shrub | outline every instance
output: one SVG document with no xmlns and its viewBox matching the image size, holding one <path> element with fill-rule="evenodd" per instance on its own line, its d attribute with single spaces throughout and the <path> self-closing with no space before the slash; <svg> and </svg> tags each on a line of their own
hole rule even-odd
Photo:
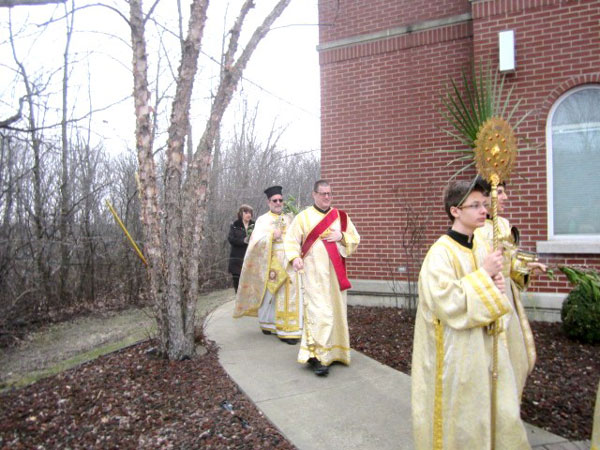
<svg viewBox="0 0 600 450">
<path fill-rule="evenodd" d="M 600 343 L 600 275 L 596 272 L 592 270 L 583 270 L 567 267 L 558 268 L 565 274 L 574 287 L 567 297 L 563 304 L 561 312 L 561 317 L 564 331 L 566 335 L 573 339 L 588 343 Z"/>
</svg>

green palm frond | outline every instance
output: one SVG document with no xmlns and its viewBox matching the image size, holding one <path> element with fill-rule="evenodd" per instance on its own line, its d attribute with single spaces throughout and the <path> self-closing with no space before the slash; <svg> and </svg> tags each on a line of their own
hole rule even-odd
<svg viewBox="0 0 600 450">
<path fill-rule="evenodd" d="M 449 179 L 450 182 L 452 180 L 462 173 L 471 167 L 475 165 L 475 163 L 472 159 L 471 157 L 466 156 L 460 160 L 471 159 L 471 162 L 468 164 L 463 166 L 452 175 Z M 457 161 L 459 160 L 454 160 Z"/>
<path fill-rule="evenodd" d="M 458 132 L 454 132 L 450 130 L 446 129 L 441 130 L 449 136 L 459 141 L 465 145 L 465 146 L 470 147 L 473 141 L 472 141 L 467 137 L 465 137 L 462 133 Z M 460 149 L 456 149 L 452 150 L 445 150 L 451 152 L 455 151 L 459 152 L 463 152 L 466 150 Z"/>
<path fill-rule="evenodd" d="M 528 117 L 532 112 L 533 111 L 529 110 L 517 121 L 516 122 L 514 126 L 514 129 L 517 129 L 524 120 L 524 119 Z M 509 116 L 511 117 L 514 115 L 512 114 Z M 529 146 L 526 148 L 530 148 L 530 146 Z M 521 101 L 517 102 L 520 103 L 520 102 Z M 509 120 L 508 118 L 507 120 Z M 513 112 L 514 114 L 514 111 Z"/>
<path fill-rule="evenodd" d="M 440 152 L 461 153 L 464 155 L 453 159 L 451 163 L 473 159 L 476 138 L 481 127 L 491 117 L 501 117 L 510 123 L 516 114 L 521 104 L 521 99 L 511 104 L 514 85 L 505 90 L 505 76 L 492 69 L 491 63 L 484 65 L 481 61 L 479 66 L 472 64 L 469 70 L 462 70 L 460 88 L 454 80 L 450 80 L 445 93 L 441 99 L 442 106 L 440 113 L 450 126 L 450 129 L 442 129 L 446 134 L 459 142 L 464 148 L 452 150 L 435 150 Z M 530 113 L 526 113 L 518 120 L 513 128 L 517 128 Z M 464 171 L 465 166 L 451 177 L 453 178 Z"/>
</svg>

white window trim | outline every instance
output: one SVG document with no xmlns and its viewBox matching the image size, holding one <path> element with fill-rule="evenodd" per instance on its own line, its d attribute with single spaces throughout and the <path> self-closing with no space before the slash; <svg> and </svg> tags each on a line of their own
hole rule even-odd
<svg viewBox="0 0 600 450">
<path fill-rule="evenodd" d="M 600 89 L 600 85 L 595 84 L 591 85 L 587 84 L 571 89 L 561 95 L 552 106 L 548 115 L 546 126 L 546 139 L 547 147 L 546 156 L 547 178 L 547 218 L 548 240 L 536 242 L 536 246 L 538 253 L 561 253 L 584 254 L 600 254 L 600 235 L 554 235 L 554 228 L 553 174 L 552 155 L 553 150 L 552 141 L 552 121 L 554 114 L 559 106 L 566 98 L 579 91 L 585 89 Z"/>
</svg>

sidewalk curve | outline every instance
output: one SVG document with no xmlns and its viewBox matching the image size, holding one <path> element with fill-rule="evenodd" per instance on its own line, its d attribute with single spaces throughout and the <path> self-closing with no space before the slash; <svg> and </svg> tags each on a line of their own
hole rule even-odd
<svg viewBox="0 0 600 450">
<path fill-rule="evenodd" d="M 296 363 L 298 346 L 291 346 L 281 342 L 275 337 L 261 334 L 255 318 L 232 319 L 233 302 L 229 302 L 215 309 L 205 320 L 205 334 L 219 346 L 219 361 L 228 374 L 283 435 L 300 450 L 314 450 L 339 448 L 347 450 L 359 449 L 364 450 L 413 449 L 410 398 L 410 376 L 384 365 L 352 349 L 350 367 L 337 364 L 331 365 L 328 377 L 316 377 L 308 367 Z M 527 425 L 530 442 L 534 449 L 554 449 L 574 450 L 582 448 L 544 430 Z"/>
</svg>

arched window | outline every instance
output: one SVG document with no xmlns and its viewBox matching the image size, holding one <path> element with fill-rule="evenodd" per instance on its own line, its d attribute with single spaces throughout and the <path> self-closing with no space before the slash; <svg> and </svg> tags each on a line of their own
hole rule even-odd
<svg viewBox="0 0 600 450">
<path fill-rule="evenodd" d="M 586 85 L 569 91 L 559 98 L 551 109 L 547 125 L 548 161 L 549 239 L 600 239 L 600 85 Z"/>
</svg>

